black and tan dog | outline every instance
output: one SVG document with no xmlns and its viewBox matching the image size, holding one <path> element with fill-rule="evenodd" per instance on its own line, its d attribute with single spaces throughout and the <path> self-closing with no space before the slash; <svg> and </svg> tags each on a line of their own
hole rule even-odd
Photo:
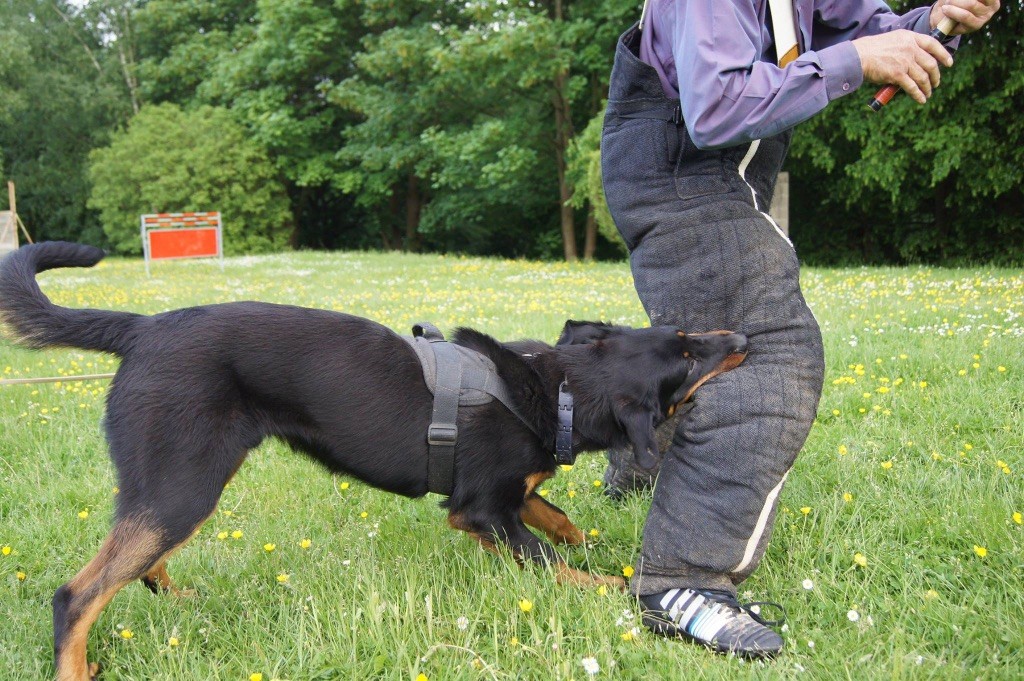
<svg viewBox="0 0 1024 681">
<path fill-rule="evenodd" d="M 103 607 L 128 583 L 139 578 L 154 591 L 172 589 L 165 564 L 213 512 L 224 487 L 254 447 L 274 435 L 335 471 L 354 476 L 380 489 L 414 498 L 426 494 L 428 449 L 425 436 L 433 404 L 419 362 L 410 345 L 384 326 L 359 317 L 321 310 L 253 302 L 200 306 L 146 317 L 134 313 L 57 307 L 40 291 L 34 275 L 56 267 L 91 267 L 103 257 L 101 249 L 58 242 L 25 246 L 0 262 L 0 319 L 22 344 L 35 348 L 67 346 L 116 354 L 122 360 L 108 395 L 105 428 L 120 487 L 113 527 L 95 558 L 54 594 L 53 607 L 56 664 L 59 679 L 81 681 L 96 672 L 86 661 L 86 635 Z M 654 428 L 706 379 L 743 361 L 746 338 L 727 332 L 691 335 L 670 327 L 639 329 L 571 321 L 557 347 L 534 341 L 503 344 L 477 331 L 459 329 L 453 341 L 490 357 L 529 427 L 497 401 L 459 410 L 453 493 L 443 502 L 451 527 L 466 531 L 488 549 L 503 543 L 518 557 L 552 564 L 560 582 L 623 584 L 618 577 L 598 577 L 567 567 L 555 550 L 526 529 L 526 522 L 555 542 L 578 544 L 584 537 L 563 512 L 537 495 L 534 488 L 556 472 L 554 453 L 559 385 L 566 380 L 576 400 L 571 444 L 578 452 L 631 443 L 639 456 L 648 456 L 655 445 Z"/>
</svg>

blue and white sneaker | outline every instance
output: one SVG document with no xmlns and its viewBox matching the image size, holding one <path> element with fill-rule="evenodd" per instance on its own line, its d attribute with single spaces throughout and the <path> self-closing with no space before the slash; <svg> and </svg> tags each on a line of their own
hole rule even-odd
<svg viewBox="0 0 1024 681">
<path fill-rule="evenodd" d="M 640 597 L 643 623 L 656 633 L 668 636 L 676 636 L 699 643 L 717 652 L 725 654 L 732 653 L 745 658 L 756 659 L 772 658 L 782 650 L 784 642 L 781 636 L 768 626 L 779 626 L 782 621 L 770 622 L 762 619 L 758 613 L 760 604 L 740 605 L 733 595 L 724 591 L 684 589 L 676 588 L 660 593 Z"/>
</svg>

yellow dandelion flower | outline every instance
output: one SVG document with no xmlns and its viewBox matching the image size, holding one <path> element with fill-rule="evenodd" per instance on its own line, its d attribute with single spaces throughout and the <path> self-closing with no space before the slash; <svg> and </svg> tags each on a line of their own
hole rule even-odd
<svg viewBox="0 0 1024 681">
<path fill-rule="evenodd" d="M 26 573 L 22 571 L 18 571 L 17 573 L 16 571 L 16 577 L 18 581 L 25 581 L 26 577 L 27 577 Z"/>
<path fill-rule="evenodd" d="M 277 582 L 283 584 L 288 582 L 291 576 L 287 573 L 281 573 L 276 576 Z"/>
<path fill-rule="evenodd" d="M 924 594 L 924 598 L 927 600 L 933 600 L 939 598 L 939 594 L 936 590 L 932 589 L 928 589 Z"/>
<path fill-rule="evenodd" d="M 360 513 L 360 517 L 365 519 L 366 518 L 368 517 L 368 512 L 364 511 Z"/>
<path fill-rule="evenodd" d="M 416 681 L 428 681 L 428 677 L 423 673 L 419 673 L 416 678 Z"/>
<path fill-rule="evenodd" d="M 892 460 L 887 460 L 889 461 L 882 462 L 880 465 L 882 469 L 888 470 L 892 468 L 894 464 Z"/>
<path fill-rule="evenodd" d="M 310 548 L 312 543 L 310 539 L 306 538 L 300 541 L 300 548 L 305 549 L 306 549 Z"/>
<path fill-rule="evenodd" d="M 522 612 L 527 613 L 531 611 L 533 607 L 532 601 L 525 599 L 521 599 L 518 604 L 519 607 Z"/>
<path fill-rule="evenodd" d="M 78 517 L 83 520 L 88 518 L 89 514 L 89 512 L 86 508 L 81 511 L 77 513 Z"/>
<path fill-rule="evenodd" d="M 862 568 L 867 566 L 867 559 L 865 555 L 859 552 L 854 554 L 853 560 L 855 564 Z"/>
<path fill-rule="evenodd" d="M 998 372 L 1003 373 L 1007 371 L 1006 367 L 1004 366 L 998 366 L 997 369 Z"/>
<path fill-rule="evenodd" d="M 838 409 L 833 409 L 832 412 L 833 416 L 839 416 L 841 413 L 842 412 Z"/>
<path fill-rule="evenodd" d="M 622 568 L 622 574 L 627 578 L 632 577 L 635 572 L 633 567 L 627 565 Z"/>
<path fill-rule="evenodd" d="M 973 445 L 970 443 L 964 443 L 964 450 L 969 451 L 973 450 Z"/>
<path fill-rule="evenodd" d="M 243 537 L 244 533 L 240 530 L 236 530 L 232 532 L 231 533 L 231 537 L 235 539 L 239 539 Z"/>
<path fill-rule="evenodd" d="M 120 633 L 121 637 L 126 640 L 133 638 L 134 634 L 130 629 L 123 629 Z"/>
<path fill-rule="evenodd" d="M 559 466 L 561 470 L 566 471 L 570 471 L 574 467 L 570 464 L 562 464 Z"/>
<path fill-rule="evenodd" d="M 973 548 L 975 554 L 980 557 L 984 559 L 987 555 L 987 550 L 984 546 L 974 545 Z"/>
<path fill-rule="evenodd" d="M 848 452 L 848 448 L 844 445 L 839 445 L 838 450 L 839 455 L 841 456 L 845 456 Z"/>
<path fill-rule="evenodd" d="M 274 551 L 276 548 L 276 544 L 270 543 L 266 543 L 263 547 L 265 551 L 269 553 Z"/>
<path fill-rule="evenodd" d="M 1012 521 L 1019 525 L 1024 523 L 1024 519 L 1021 512 L 1014 512 L 1012 515 Z"/>
<path fill-rule="evenodd" d="M 509 644 L 511 646 L 517 646 L 519 643 L 519 639 L 514 636 L 510 639 Z"/>
<path fill-rule="evenodd" d="M 574 490 L 570 490 L 567 492 L 567 496 L 570 498 L 574 498 L 576 495 L 576 491 Z"/>
<path fill-rule="evenodd" d="M 112 494 L 115 495 L 119 494 L 119 487 L 115 486 L 112 489 Z"/>
<path fill-rule="evenodd" d="M 254 673 L 249 676 L 249 681 L 263 681 L 263 674 L 261 673 Z"/>
<path fill-rule="evenodd" d="M 549 492 L 550 491 L 546 489 L 542 489 L 537 491 L 538 495 L 542 497 L 544 497 L 548 496 Z"/>
<path fill-rule="evenodd" d="M 343 482 L 339 485 L 341 490 L 346 490 L 350 488 L 350 483 L 346 481 L 347 482 Z"/>
<path fill-rule="evenodd" d="M 597 594 L 601 596 L 605 596 L 607 593 L 607 586 L 603 584 L 599 586 L 597 590 Z"/>
<path fill-rule="evenodd" d="M 600 535 L 600 531 L 598 529 L 594 528 L 589 531 L 588 535 L 595 538 Z"/>
<path fill-rule="evenodd" d="M 176 637 L 171 636 L 168 640 L 168 645 L 171 647 L 177 647 L 179 644 L 179 639 Z"/>
<path fill-rule="evenodd" d="M 594 487 L 600 487 L 602 486 L 602 482 L 601 480 L 597 480 L 595 479 L 592 484 L 593 484 Z"/>
<path fill-rule="evenodd" d="M 805 516 L 810 515 L 808 514 L 812 511 L 811 507 L 806 506 L 799 509 L 801 513 Z"/>
<path fill-rule="evenodd" d="M 7 556 L 11 554 L 12 550 L 11 546 L 7 545 L 6 545 L 1 548 L 0 549 L 0 554 Z"/>
<path fill-rule="evenodd" d="M 850 492 L 845 492 L 842 496 L 844 502 L 850 502 L 853 500 L 853 496 Z"/>
<path fill-rule="evenodd" d="M 928 386 L 928 382 L 923 380 L 921 381 L 920 381 L 918 385 L 922 389 L 926 388 Z"/>
<path fill-rule="evenodd" d="M 633 640 L 634 636 L 632 631 L 627 631 L 620 634 L 620 639 L 627 642 Z"/>
<path fill-rule="evenodd" d="M 223 540 L 227 539 L 229 535 L 227 531 L 220 531 L 215 537 L 219 540 Z"/>
</svg>

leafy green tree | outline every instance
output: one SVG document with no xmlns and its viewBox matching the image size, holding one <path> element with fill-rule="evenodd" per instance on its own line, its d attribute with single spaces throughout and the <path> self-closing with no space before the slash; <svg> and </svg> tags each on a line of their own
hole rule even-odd
<svg viewBox="0 0 1024 681">
<path fill-rule="evenodd" d="M 354 204 L 354 199 L 339 188 L 344 166 L 338 159 L 343 129 L 354 117 L 326 101 L 325 92 L 352 73 L 353 54 L 365 29 L 360 23 L 358 6 L 345 0 L 205 0 L 183 3 L 173 0 L 152 0 L 138 13 L 137 22 L 140 43 L 142 88 L 150 102 L 171 101 L 187 106 L 209 104 L 230 109 L 257 143 L 265 148 L 278 169 L 292 204 L 296 230 L 291 240 L 296 245 L 322 247 L 360 247 L 368 244 L 361 212 Z"/>
<path fill-rule="evenodd" d="M 227 110 L 204 106 L 185 111 L 172 104 L 144 106 L 125 131 L 114 134 L 110 146 L 92 151 L 90 170 L 93 189 L 88 205 L 98 210 L 110 245 L 119 253 L 141 253 L 138 219 L 144 213 L 218 210 L 222 213 L 225 253 L 234 254 L 272 251 L 287 247 L 292 221 L 287 195 L 265 150 L 248 138 L 246 132 Z"/>
<path fill-rule="evenodd" d="M 130 113 L 130 106 L 116 63 L 108 58 L 99 28 L 85 19 L 78 7 L 62 0 L 8 0 L 0 5 L 0 124 L 0 157 L 3 163 L 1 175 L 17 182 L 19 214 L 35 239 L 71 239 L 103 244 L 103 235 L 95 215 L 85 208 L 89 190 L 86 175 L 88 151 L 107 140 L 111 130 Z"/>
<path fill-rule="evenodd" d="M 982 261 L 1024 263 L 1024 116 L 1024 59 L 1019 45 L 1024 26 L 1024 3 L 1015 0 L 1005 5 L 984 30 L 964 37 L 951 68 L 944 71 L 940 88 L 923 108 L 901 94 L 881 112 L 873 115 L 864 107 L 873 89 L 845 98 L 797 130 L 791 162 L 793 235 L 805 259 L 830 263 L 851 261 L 964 263 Z M 894 2 L 897 10 L 920 3 Z"/>
</svg>

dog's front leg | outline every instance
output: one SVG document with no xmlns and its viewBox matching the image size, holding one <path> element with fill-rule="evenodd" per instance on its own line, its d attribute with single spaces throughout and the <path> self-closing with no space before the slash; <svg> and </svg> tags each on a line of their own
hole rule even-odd
<svg viewBox="0 0 1024 681">
<path fill-rule="evenodd" d="M 559 544 L 579 545 L 585 541 L 585 534 L 571 522 L 566 514 L 561 509 L 545 500 L 536 493 L 531 493 L 526 499 L 519 516 L 525 524 L 542 531 L 552 543 Z"/>
<path fill-rule="evenodd" d="M 579 586 L 598 586 L 603 585 L 621 589 L 625 588 L 625 581 L 620 577 L 595 575 L 570 567 L 553 547 L 543 542 L 527 529 L 518 515 L 513 515 L 498 522 L 487 523 L 475 523 L 461 513 L 449 514 L 449 523 L 453 528 L 465 531 L 488 550 L 500 555 L 496 544 L 504 544 L 510 548 L 514 556 L 522 565 L 527 559 L 553 568 L 558 584 L 569 584 Z"/>
</svg>

